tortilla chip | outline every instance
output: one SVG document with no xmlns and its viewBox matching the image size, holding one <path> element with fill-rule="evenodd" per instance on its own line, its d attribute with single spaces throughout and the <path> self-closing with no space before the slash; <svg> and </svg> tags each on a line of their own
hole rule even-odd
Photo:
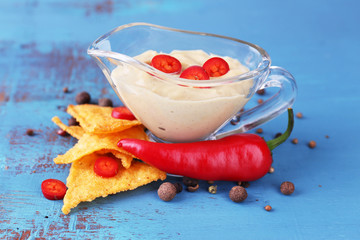
<svg viewBox="0 0 360 240">
<path fill-rule="evenodd" d="M 77 139 L 80 139 L 84 134 L 85 133 L 81 126 L 68 126 L 63 123 L 57 116 L 56 116 L 51 119 L 57 126 L 58 126 L 63 130 L 70 134 L 73 137 Z"/>
<path fill-rule="evenodd" d="M 113 153 L 116 157 L 120 152 L 120 157 L 124 155 L 129 157 L 121 157 L 122 165 L 126 168 L 130 167 L 133 155 L 129 153 L 123 149 L 118 147 L 117 144 L 120 139 L 129 138 L 135 138 L 145 140 L 149 140 L 142 126 L 136 126 L 131 128 L 124 131 L 110 134 L 97 134 L 85 133 L 73 147 L 67 151 L 64 155 L 60 155 L 55 158 L 54 161 L 57 164 L 67 164 L 75 161 L 80 159 L 85 156 L 95 152 L 101 151 L 102 154 L 106 151 Z"/>
<path fill-rule="evenodd" d="M 67 179 L 67 184 L 68 189 L 64 198 L 64 204 L 62 210 L 64 214 L 68 214 L 72 208 L 76 207 L 80 202 L 91 201 L 99 197 L 103 197 L 120 192 L 134 189 L 160 179 L 163 180 L 166 178 L 166 173 L 144 163 L 136 161 L 127 169 L 120 167 L 116 176 L 109 178 L 104 178 L 97 175 L 93 170 L 96 159 L 102 155 L 91 154 L 73 163 L 70 169 L 69 175 Z"/>
<path fill-rule="evenodd" d="M 141 122 L 137 120 L 126 120 L 113 118 L 111 115 L 113 107 L 104 107 L 96 105 L 86 104 L 80 105 L 68 105 L 67 112 L 75 118 L 79 122 L 81 126 L 86 132 L 91 133 L 112 133 L 122 131 L 126 129 L 130 128 L 134 126 L 141 125 Z"/>
</svg>

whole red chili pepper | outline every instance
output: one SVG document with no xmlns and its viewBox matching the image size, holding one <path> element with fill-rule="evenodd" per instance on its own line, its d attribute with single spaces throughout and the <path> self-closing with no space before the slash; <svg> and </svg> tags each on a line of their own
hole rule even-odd
<svg viewBox="0 0 360 240">
<path fill-rule="evenodd" d="M 158 143 L 135 139 L 123 139 L 118 142 L 118 146 L 121 147 L 143 161 L 160 169 L 168 173 L 185 176 L 198 179 L 207 180 L 242 181 L 254 181 L 264 176 L 269 170 L 273 161 L 271 151 L 287 139 L 292 131 L 294 123 L 293 111 L 289 107 L 288 112 L 288 126 L 286 132 L 280 136 L 267 142 L 258 135 L 245 133 L 232 135 L 218 140 L 212 140 L 188 143 Z"/>
</svg>

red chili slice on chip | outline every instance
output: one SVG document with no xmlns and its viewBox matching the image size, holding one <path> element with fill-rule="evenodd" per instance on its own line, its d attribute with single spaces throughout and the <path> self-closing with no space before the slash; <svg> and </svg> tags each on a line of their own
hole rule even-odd
<svg viewBox="0 0 360 240">
<path fill-rule="evenodd" d="M 208 74 L 203 67 L 199 66 L 190 66 L 181 73 L 180 78 L 182 78 L 194 80 L 208 80 L 210 79 Z"/>
<path fill-rule="evenodd" d="M 99 158 L 95 161 L 94 170 L 95 173 L 100 176 L 106 178 L 114 177 L 118 172 L 119 165 L 116 159 L 109 157 L 104 156 Z"/>
<path fill-rule="evenodd" d="M 174 57 L 170 56 L 171 55 L 159 54 L 161 55 L 157 55 L 152 58 L 151 65 L 155 68 L 163 72 L 168 73 L 172 73 L 176 74 L 180 73 L 182 66 L 179 60 Z"/>
<path fill-rule="evenodd" d="M 114 118 L 119 119 L 131 120 L 135 120 L 136 119 L 134 115 L 133 115 L 129 109 L 124 106 L 120 106 L 122 107 L 117 107 L 113 108 L 111 116 Z"/>
<path fill-rule="evenodd" d="M 44 196 L 46 198 L 50 200 L 59 200 L 63 199 L 65 195 L 67 190 L 66 186 L 62 181 L 55 179 L 46 179 L 48 180 L 44 180 L 41 185 L 41 189 Z"/>
<path fill-rule="evenodd" d="M 203 67 L 210 77 L 219 77 L 225 74 L 229 71 L 229 66 L 227 62 L 223 59 L 219 57 L 215 57 L 208 59 L 203 65 Z"/>
</svg>

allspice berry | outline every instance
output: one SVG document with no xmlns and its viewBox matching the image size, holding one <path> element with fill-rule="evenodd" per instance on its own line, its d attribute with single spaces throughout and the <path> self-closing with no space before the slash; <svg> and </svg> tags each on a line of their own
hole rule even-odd
<svg viewBox="0 0 360 240">
<path fill-rule="evenodd" d="M 285 195 L 290 195 L 294 192 L 295 188 L 294 184 L 292 182 L 286 181 L 282 183 L 280 187 L 280 191 Z"/>
<path fill-rule="evenodd" d="M 79 93 L 76 96 L 75 100 L 77 104 L 83 104 L 90 103 L 91 97 L 89 93 L 84 91 Z"/>
<path fill-rule="evenodd" d="M 177 190 L 175 186 L 171 183 L 170 182 L 166 182 L 161 184 L 157 192 L 160 199 L 164 201 L 171 201 L 176 195 Z"/>
<path fill-rule="evenodd" d="M 230 199 L 234 202 L 240 202 L 244 201 L 247 197 L 248 196 L 247 192 L 245 188 L 240 186 L 235 186 L 230 190 L 229 195 Z"/>
</svg>

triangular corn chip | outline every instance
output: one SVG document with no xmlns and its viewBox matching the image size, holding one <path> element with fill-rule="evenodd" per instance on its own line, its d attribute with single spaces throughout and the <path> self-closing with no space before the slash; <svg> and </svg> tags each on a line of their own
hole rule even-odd
<svg viewBox="0 0 360 240">
<path fill-rule="evenodd" d="M 97 175 L 94 171 L 94 164 L 97 158 L 102 155 L 91 154 L 73 163 L 72 164 L 69 175 L 67 179 L 67 184 L 68 189 L 64 198 L 64 205 L 62 209 L 64 214 L 68 214 L 72 208 L 76 207 L 80 202 L 91 201 L 99 197 L 103 197 L 123 191 L 132 190 L 138 187 L 160 179 L 163 180 L 166 178 L 166 173 L 155 168 L 147 164 L 138 161 L 134 161 L 130 168 L 126 169 L 121 166 L 116 176 L 109 178 L 104 178 Z"/>
<path fill-rule="evenodd" d="M 68 126 L 63 123 L 57 116 L 56 116 L 51 119 L 57 126 L 58 126 L 63 130 L 70 134 L 73 137 L 77 139 L 80 139 L 84 134 L 85 133 L 81 126 Z"/>
<path fill-rule="evenodd" d="M 84 104 L 80 105 L 68 105 L 67 112 L 71 115 L 78 121 L 85 132 L 92 133 L 112 133 L 122 131 L 126 129 L 130 128 L 134 126 L 141 125 L 141 122 L 137 120 L 126 120 L 113 118 L 111 115 L 113 107 L 104 107 L 96 105 L 88 104 Z"/>
<path fill-rule="evenodd" d="M 116 153 L 123 154 L 119 156 L 127 155 L 128 157 L 121 158 L 122 164 L 125 168 L 129 168 L 131 164 L 132 155 L 123 149 L 118 147 L 117 144 L 120 139 L 129 138 L 135 138 L 145 140 L 149 139 L 148 138 L 142 126 L 136 126 L 131 128 L 124 131 L 110 134 L 95 134 L 85 133 L 73 147 L 67 151 L 64 155 L 60 155 L 55 158 L 54 161 L 57 164 L 65 164 L 73 162 L 80 159 L 85 156 L 95 152 L 101 151 L 102 154 L 106 151 L 110 152 L 117 156 Z"/>
</svg>

